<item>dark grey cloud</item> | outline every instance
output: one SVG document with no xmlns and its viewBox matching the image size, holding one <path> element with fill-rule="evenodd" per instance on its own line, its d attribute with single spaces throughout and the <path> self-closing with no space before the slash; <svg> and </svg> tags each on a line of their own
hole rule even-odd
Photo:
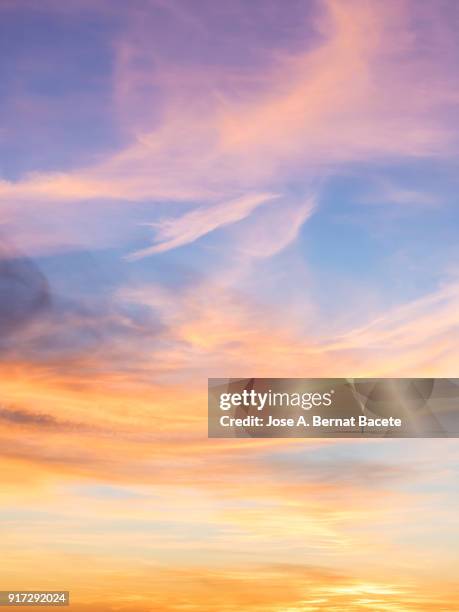
<svg viewBox="0 0 459 612">
<path fill-rule="evenodd" d="M 5 244 L 0 243 L 0 341 L 26 325 L 37 316 L 45 312 L 50 308 L 51 302 L 50 292 L 47 280 L 33 262 L 8 248 Z"/>
<path fill-rule="evenodd" d="M 62 425 L 52 416 L 45 414 L 40 414 L 28 412 L 20 409 L 11 409 L 0 406 L 0 420 L 7 421 L 12 423 L 44 427 L 57 428 Z"/>
<path fill-rule="evenodd" d="M 17 425 L 21 425 L 38 429 L 43 429 L 59 431 L 106 435 L 111 435 L 112 431 L 102 429 L 94 425 L 57 418 L 51 415 L 41 412 L 35 412 L 16 407 L 0 405 L 0 422 L 5 422 Z"/>
<path fill-rule="evenodd" d="M 50 283 L 37 264 L 7 245 L 0 235 L 0 359 L 24 361 L 37 363 L 54 371 L 62 370 L 91 374 L 94 370 L 101 371 L 131 368 L 135 370 L 142 358 L 142 346 L 150 351 L 158 336 L 163 330 L 162 324 L 151 310 L 145 307 L 120 303 L 110 292 L 100 295 L 83 296 L 77 291 L 71 294 L 67 291 L 59 293 Z"/>
</svg>

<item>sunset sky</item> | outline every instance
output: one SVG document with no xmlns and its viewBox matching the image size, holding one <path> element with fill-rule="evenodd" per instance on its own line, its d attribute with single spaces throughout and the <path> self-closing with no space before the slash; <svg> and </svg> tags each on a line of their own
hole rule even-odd
<svg viewBox="0 0 459 612">
<path fill-rule="evenodd" d="M 459 350 L 459 2 L 444 0 L 0 0 L 0 589 L 70 589 L 74 612 L 297 612 L 334 611 L 447 612 L 459 610 L 459 446 L 456 440 L 208 440 L 207 435 L 207 377 L 267 377 L 458 376 Z"/>
</svg>

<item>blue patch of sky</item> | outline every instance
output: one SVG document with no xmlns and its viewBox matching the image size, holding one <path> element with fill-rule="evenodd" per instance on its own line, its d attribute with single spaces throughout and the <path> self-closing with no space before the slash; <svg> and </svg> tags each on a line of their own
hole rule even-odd
<svg viewBox="0 0 459 612">
<path fill-rule="evenodd" d="M 451 275 L 453 265 L 459 254 L 457 242 L 457 229 L 459 218 L 456 203 L 457 180 L 451 172 L 442 171 L 423 162 L 404 168 L 368 168 L 366 173 L 337 177 L 331 180 L 323 190 L 320 205 L 309 221 L 303 226 L 300 237 L 301 248 L 314 280 L 314 294 L 325 312 L 332 314 L 337 302 L 342 309 L 343 299 L 351 300 L 352 296 L 345 296 L 347 285 L 351 293 L 360 286 L 371 292 L 382 307 L 389 307 L 407 300 L 415 299 L 438 288 L 439 284 Z M 381 190 L 387 187 L 420 193 L 419 199 L 413 192 L 412 199 L 404 203 L 394 202 L 389 193 Z"/>
</svg>

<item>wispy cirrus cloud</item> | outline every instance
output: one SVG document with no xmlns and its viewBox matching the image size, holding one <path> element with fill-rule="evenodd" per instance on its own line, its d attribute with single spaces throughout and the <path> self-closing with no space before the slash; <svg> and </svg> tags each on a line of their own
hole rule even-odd
<svg viewBox="0 0 459 612">
<path fill-rule="evenodd" d="M 338 331 L 334 329 L 331 339 L 324 330 L 319 337 L 314 333 L 315 317 L 292 316 L 287 320 L 272 307 L 226 285 L 223 279 L 195 284 L 180 291 L 151 286 L 121 291 L 119 297 L 128 302 L 139 303 L 152 309 L 163 323 L 169 344 L 186 347 L 181 352 L 184 370 L 197 368 L 200 359 L 206 372 L 233 372 L 248 368 L 258 376 L 270 376 L 274 361 L 278 375 L 298 372 L 298 377 L 307 368 L 311 375 L 327 371 L 329 375 L 345 376 L 347 371 L 358 371 L 360 376 L 420 375 L 433 376 L 442 374 L 454 376 L 454 364 L 457 357 L 458 310 L 459 290 L 453 279 L 430 294 L 370 316 L 365 324 Z M 250 267 L 246 272 L 251 279 Z"/>
<path fill-rule="evenodd" d="M 181 216 L 178 220 L 166 219 L 151 225 L 155 228 L 156 238 L 156 244 L 130 255 L 128 259 L 133 260 L 181 246 L 192 243 L 201 237 L 216 229 L 236 222 L 245 218 L 259 206 L 279 196 L 268 193 L 262 193 L 245 196 L 238 199 L 217 204 L 210 208 L 199 208 Z"/>
</svg>

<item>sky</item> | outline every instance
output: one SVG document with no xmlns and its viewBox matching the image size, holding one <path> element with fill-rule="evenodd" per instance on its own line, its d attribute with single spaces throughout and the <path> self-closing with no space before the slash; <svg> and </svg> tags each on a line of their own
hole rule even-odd
<svg viewBox="0 0 459 612">
<path fill-rule="evenodd" d="M 248 1 L 116 0 L 0 0 L 0 526 L 0 589 L 69 589 L 74 612 L 343 611 L 442 612 L 459 611 L 458 444 L 453 440 L 211 440 L 207 438 L 207 377 L 456 377 L 459 354 L 458 198 L 459 4 L 443 0 L 254 0 Z"/>
</svg>

